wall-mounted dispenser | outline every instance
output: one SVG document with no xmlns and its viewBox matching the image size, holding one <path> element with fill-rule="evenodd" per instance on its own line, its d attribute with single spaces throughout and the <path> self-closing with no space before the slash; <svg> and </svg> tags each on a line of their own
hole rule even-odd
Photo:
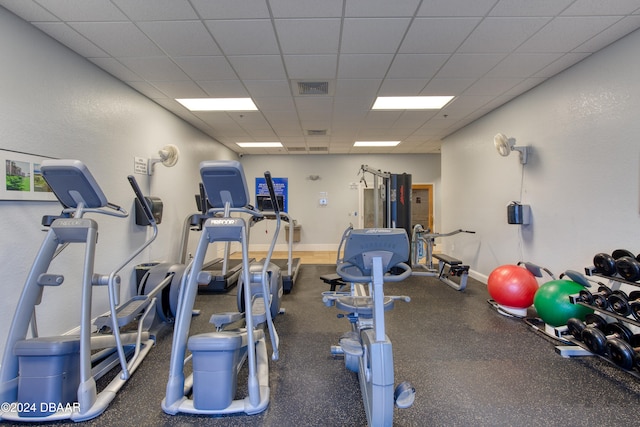
<svg viewBox="0 0 640 427">
<path fill-rule="evenodd" d="M 507 219 L 509 224 L 530 225 L 530 205 L 523 205 L 515 201 L 507 205 Z"/>
</svg>

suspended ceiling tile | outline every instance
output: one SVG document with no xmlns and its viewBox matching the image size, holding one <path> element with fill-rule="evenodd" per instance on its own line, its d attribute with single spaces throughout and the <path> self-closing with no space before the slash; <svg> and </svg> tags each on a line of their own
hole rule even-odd
<svg viewBox="0 0 640 427">
<path fill-rule="evenodd" d="M 477 80 L 473 78 L 435 78 L 429 81 L 429 82 L 421 94 L 424 95 L 459 95 L 467 88 Z"/>
<path fill-rule="evenodd" d="M 560 13 L 575 0 L 539 0 L 535 1 L 525 0 L 500 0 L 490 11 L 489 16 L 554 16 Z"/>
<path fill-rule="evenodd" d="M 279 54 L 279 49 L 273 29 L 271 21 L 267 19 L 262 19 L 258 20 L 226 20 L 206 21 L 207 27 L 226 55 Z"/>
<path fill-rule="evenodd" d="M 102 21 L 125 21 L 127 18 L 113 3 L 101 0 L 68 0 L 64 1 L 56 0 L 39 0 L 38 3 L 63 21 L 91 21 L 95 22 Z"/>
<path fill-rule="evenodd" d="M 463 53 L 508 53 L 514 50 L 538 31 L 551 20 L 551 18 L 543 17 L 517 18 L 511 17 L 506 18 L 486 18 L 474 30 L 469 37 L 460 47 L 456 52 Z"/>
<path fill-rule="evenodd" d="M 494 68 L 486 74 L 486 77 L 497 78 L 526 78 L 557 60 L 563 55 L 558 53 L 542 54 L 534 54 L 512 54 L 508 56 Z"/>
<path fill-rule="evenodd" d="M 159 56 L 157 57 L 130 57 L 118 58 L 123 64 L 145 80 L 156 81 L 181 80 L 189 80 L 188 76 L 176 65 L 168 57 Z"/>
<path fill-rule="evenodd" d="M 473 96 L 490 96 L 503 93 L 515 86 L 521 82 L 521 78 L 480 78 L 464 92 L 464 96 L 472 95 Z"/>
<path fill-rule="evenodd" d="M 100 48 L 112 56 L 116 57 L 159 56 L 164 54 L 148 37 L 131 22 L 72 22 L 68 24 L 81 34 L 94 42 Z"/>
<path fill-rule="evenodd" d="M 637 11 L 640 7 L 637 0 L 619 0 L 608 2 L 589 0 L 577 0 L 560 13 L 561 15 L 572 16 L 587 16 L 610 15 L 623 15 L 630 14 Z"/>
<path fill-rule="evenodd" d="M 484 16 L 491 10 L 492 6 L 496 3 L 495 0 L 475 0 L 471 1 L 465 0 L 432 0 L 425 2 L 423 2 L 416 16 L 439 17 L 472 16 Z"/>
<path fill-rule="evenodd" d="M 397 129 L 409 130 L 412 132 L 417 128 L 423 125 L 427 120 L 436 115 L 440 114 L 440 110 L 426 110 L 422 111 L 404 111 L 398 119 L 394 123 L 392 128 Z"/>
<path fill-rule="evenodd" d="M 546 67 L 536 72 L 532 77 L 538 77 L 547 78 L 553 76 L 579 62 L 584 59 L 591 55 L 588 53 L 568 53 L 563 55 L 558 59 L 550 64 Z"/>
<path fill-rule="evenodd" d="M 198 19 L 197 15 L 187 0 L 112 0 L 132 21 L 156 21 L 179 20 L 187 20 Z"/>
<path fill-rule="evenodd" d="M 291 96 L 291 89 L 288 80 L 244 80 L 244 83 L 252 98 L 269 97 L 286 97 Z"/>
<path fill-rule="evenodd" d="M 270 14 L 265 0 L 217 0 L 213 1 L 209 0 L 190 0 L 190 2 L 196 10 L 202 19 L 246 19 L 269 18 Z"/>
<path fill-rule="evenodd" d="M 238 78 L 232 67 L 224 56 L 188 56 L 186 57 L 172 57 L 173 61 L 192 79 L 197 81 L 232 79 Z"/>
<path fill-rule="evenodd" d="M 204 90 L 191 80 L 187 80 L 183 81 L 167 81 L 149 82 L 167 97 L 172 98 L 199 98 L 208 96 Z"/>
<path fill-rule="evenodd" d="M 444 114 L 446 114 L 450 117 L 459 117 L 480 108 L 492 100 L 494 96 L 488 95 L 463 95 L 458 97 L 452 101 L 440 111 Z"/>
<path fill-rule="evenodd" d="M 298 112 L 299 111 L 331 110 L 333 102 L 333 98 L 329 96 L 296 96 L 294 99 Z"/>
<path fill-rule="evenodd" d="M 221 55 L 221 51 L 218 48 L 213 39 L 203 24 L 199 21 L 156 21 L 152 22 L 141 22 L 136 25 L 157 45 L 170 56 L 192 56 Z"/>
<path fill-rule="evenodd" d="M 453 78 L 470 78 L 475 77 L 477 78 L 482 76 L 498 64 L 506 55 L 498 54 L 454 54 L 440 70 L 436 77 Z"/>
<path fill-rule="evenodd" d="M 429 81 L 429 79 L 394 79 L 387 78 L 384 81 L 377 96 L 412 96 L 419 95 Z"/>
<path fill-rule="evenodd" d="M 261 111 L 270 112 L 293 112 L 295 116 L 296 106 L 294 102 L 293 97 L 289 96 L 270 96 L 266 97 L 258 97 L 252 98 Z"/>
<path fill-rule="evenodd" d="M 516 50 L 520 53 L 536 53 L 547 52 L 558 53 L 571 51 L 581 45 L 584 41 L 596 35 L 620 19 L 620 17 L 557 17 L 544 27 L 537 33 Z"/>
<path fill-rule="evenodd" d="M 398 54 L 394 59 L 392 64 L 386 77 L 390 79 L 429 79 L 436 75 L 436 74 L 450 57 L 450 54 Z"/>
<path fill-rule="evenodd" d="M 404 53 L 449 53 L 454 52 L 469 35 L 480 22 L 480 18 L 416 18 L 412 24 L 400 48 L 399 52 Z"/>
<path fill-rule="evenodd" d="M 231 56 L 227 58 L 240 78 L 244 80 L 277 80 L 286 79 L 286 73 L 282 62 L 282 58 L 278 55 L 250 55 L 246 56 Z"/>
<path fill-rule="evenodd" d="M 331 122 L 332 116 L 332 109 L 315 109 L 313 110 L 302 110 L 298 111 L 298 115 L 301 122 L 320 121 L 327 122 Z M 320 130 L 325 130 L 324 128 Z"/>
<path fill-rule="evenodd" d="M 30 22 L 60 21 L 57 17 L 33 1 L 17 0 L 0 0 L 0 5 L 6 8 L 23 19 Z"/>
<path fill-rule="evenodd" d="M 407 18 L 346 18 L 344 21 L 340 49 L 341 53 L 396 53 L 411 21 Z"/>
<path fill-rule="evenodd" d="M 279 19 L 275 20 L 276 30 L 281 49 L 283 54 L 329 54 L 336 53 L 338 49 L 341 23 L 340 19 Z"/>
<path fill-rule="evenodd" d="M 269 0 L 269 4 L 271 8 L 274 18 L 298 18 L 331 17 L 338 17 L 342 16 L 343 0 L 324 0 L 320 1 L 316 0 Z"/>
<path fill-rule="evenodd" d="M 350 17 L 410 17 L 414 15 L 420 2 L 419 0 L 396 0 L 392 1 L 386 0 L 349 0 L 345 6 L 345 16 Z"/>
<path fill-rule="evenodd" d="M 338 79 L 361 78 L 368 79 L 383 78 L 385 75 L 393 58 L 393 54 L 344 54 L 339 56 Z"/>
<path fill-rule="evenodd" d="M 369 97 L 375 97 L 378 90 L 383 80 L 382 78 L 375 79 L 357 78 L 351 79 L 345 78 L 336 79 L 336 98 L 347 98 L 354 97 L 358 98 Z"/>
<path fill-rule="evenodd" d="M 228 80 L 206 81 L 198 81 L 198 85 L 205 91 L 207 96 L 222 98 L 241 98 L 248 97 L 248 94 L 244 86 L 241 81 L 236 79 L 237 80 Z"/>
<path fill-rule="evenodd" d="M 288 77 L 292 79 L 305 80 L 313 80 L 318 81 L 334 79 L 337 72 L 337 63 L 338 59 L 337 55 L 283 55 Z"/>
</svg>

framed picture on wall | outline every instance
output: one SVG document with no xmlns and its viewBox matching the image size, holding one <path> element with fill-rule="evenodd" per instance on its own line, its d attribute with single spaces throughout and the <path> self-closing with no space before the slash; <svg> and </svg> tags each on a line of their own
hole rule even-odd
<svg viewBox="0 0 640 427">
<path fill-rule="evenodd" d="M 40 169 L 41 161 L 49 157 L 14 151 L 0 149 L 0 159 L 2 166 L 2 172 L 0 190 L 0 200 L 21 200 L 44 201 L 56 201 L 57 199 L 43 178 Z"/>
</svg>

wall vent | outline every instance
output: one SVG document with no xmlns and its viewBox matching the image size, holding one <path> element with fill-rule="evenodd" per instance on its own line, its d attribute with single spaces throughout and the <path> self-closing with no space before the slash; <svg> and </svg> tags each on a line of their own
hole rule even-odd
<svg viewBox="0 0 640 427">
<path fill-rule="evenodd" d="M 327 81 L 312 82 L 308 81 L 297 81 L 298 93 L 300 95 L 329 95 L 329 82 Z"/>
<path fill-rule="evenodd" d="M 309 136 L 326 136 L 327 134 L 327 130 L 325 129 L 310 129 L 306 130 L 306 135 Z"/>
</svg>

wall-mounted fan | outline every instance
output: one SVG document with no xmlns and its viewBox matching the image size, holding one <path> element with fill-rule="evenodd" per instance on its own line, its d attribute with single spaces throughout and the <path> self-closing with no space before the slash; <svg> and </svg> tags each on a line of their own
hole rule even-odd
<svg viewBox="0 0 640 427">
<path fill-rule="evenodd" d="M 166 144 L 162 149 L 158 151 L 159 158 L 149 159 L 149 175 L 153 174 L 154 167 L 156 163 L 160 163 L 167 167 L 173 167 L 177 163 L 179 156 L 179 150 L 177 146 L 172 144 Z"/>
<path fill-rule="evenodd" d="M 527 164 L 528 146 L 515 146 L 515 138 L 508 138 L 505 134 L 499 133 L 494 136 L 494 144 L 498 152 L 502 156 L 507 156 L 513 151 L 518 151 L 520 154 L 520 160 L 521 164 Z"/>
</svg>

